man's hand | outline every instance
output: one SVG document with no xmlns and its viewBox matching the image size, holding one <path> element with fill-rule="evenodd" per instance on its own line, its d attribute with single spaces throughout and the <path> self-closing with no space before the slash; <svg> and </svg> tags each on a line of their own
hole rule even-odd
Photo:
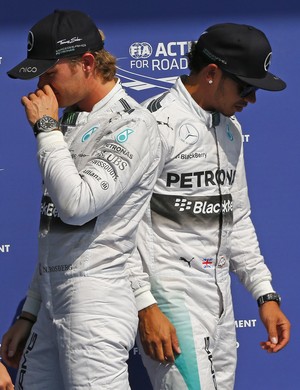
<svg viewBox="0 0 300 390">
<path fill-rule="evenodd" d="M 266 350 L 267 352 L 272 353 L 277 352 L 286 346 L 289 341 L 290 337 L 290 323 L 289 321 L 280 309 L 278 303 L 271 301 L 267 302 L 260 306 L 259 311 L 261 320 L 265 326 L 268 333 L 268 341 L 260 343 L 262 349 Z"/>
<path fill-rule="evenodd" d="M 30 334 L 31 329 L 33 325 L 31 322 L 20 319 L 16 321 L 4 335 L 2 339 L 1 348 L 1 356 L 4 362 L 9 366 L 14 368 L 18 368 L 19 363 L 27 340 Z M 32 319 L 36 318 L 29 313 L 21 313 L 24 315 Z"/>
<path fill-rule="evenodd" d="M 13 390 L 14 388 L 14 386 L 11 379 L 9 374 L 5 367 L 1 362 L 0 365 L 0 390 Z"/>
<path fill-rule="evenodd" d="M 37 120 L 41 118 L 45 115 L 49 116 L 58 121 L 58 103 L 55 95 L 52 89 L 49 85 L 45 85 L 42 89 L 39 89 L 34 92 L 30 93 L 26 96 L 22 97 L 21 101 L 25 108 L 26 115 L 29 122 L 33 127 Z"/>
<path fill-rule="evenodd" d="M 140 337 L 145 353 L 155 360 L 157 360 L 163 363 L 170 363 L 174 362 L 176 354 L 180 354 L 181 352 L 176 334 L 176 330 L 172 324 L 168 319 L 160 310 L 156 303 L 144 309 L 139 311 L 139 331 Z"/>
</svg>

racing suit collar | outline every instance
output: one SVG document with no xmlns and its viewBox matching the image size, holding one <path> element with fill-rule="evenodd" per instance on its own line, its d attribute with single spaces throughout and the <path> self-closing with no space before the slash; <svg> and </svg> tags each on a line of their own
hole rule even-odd
<svg viewBox="0 0 300 390">
<path fill-rule="evenodd" d="M 69 116 L 73 115 L 75 120 L 72 124 L 64 123 L 69 126 L 74 126 L 83 125 L 87 123 L 93 116 L 99 114 L 99 110 L 104 109 L 109 105 L 114 104 L 114 102 L 120 99 L 124 95 L 124 91 L 121 84 L 120 80 L 116 78 L 116 83 L 112 90 L 108 93 L 105 97 L 95 104 L 91 112 L 82 111 L 78 111 L 74 106 L 66 108 L 63 112 L 63 116 L 61 121 L 62 123 L 66 122 L 66 121 Z"/>
<path fill-rule="evenodd" d="M 220 114 L 218 113 L 205 111 L 198 105 L 187 90 L 184 85 L 184 79 L 188 76 L 184 75 L 178 77 L 173 87 L 176 92 L 181 95 L 180 100 L 187 106 L 189 110 L 192 110 L 195 114 L 201 118 L 201 122 L 202 120 L 208 128 L 211 128 L 218 125 L 220 121 Z"/>
<path fill-rule="evenodd" d="M 112 89 L 106 96 L 97 103 L 94 106 L 90 114 L 91 115 L 93 115 L 93 112 L 97 111 L 104 108 L 109 104 L 110 104 L 120 99 L 120 94 L 121 96 L 124 92 L 119 78 L 118 79 L 117 77 L 115 86 Z"/>
</svg>

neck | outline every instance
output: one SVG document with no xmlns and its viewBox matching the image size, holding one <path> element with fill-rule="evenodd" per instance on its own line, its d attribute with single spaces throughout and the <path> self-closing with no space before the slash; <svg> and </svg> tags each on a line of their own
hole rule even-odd
<svg viewBox="0 0 300 390">
<path fill-rule="evenodd" d="M 208 110 L 209 105 L 208 102 L 208 95 L 209 91 L 202 78 L 201 72 L 196 74 L 192 74 L 186 77 L 184 81 L 184 83 L 185 87 L 190 94 L 191 96 L 198 105 L 205 110 Z"/>
<path fill-rule="evenodd" d="M 78 108 L 82 111 L 91 112 L 95 104 L 99 102 L 101 100 L 113 89 L 116 84 L 116 79 L 106 82 L 102 80 L 98 80 L 92 83 L 89 87 L 88 92 L 84 98 L 79 102 L 77 104 Z"/>
</svg>

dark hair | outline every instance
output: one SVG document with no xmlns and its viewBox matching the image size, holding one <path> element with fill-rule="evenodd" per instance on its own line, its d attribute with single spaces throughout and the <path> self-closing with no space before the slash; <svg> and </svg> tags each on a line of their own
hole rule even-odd
<svg viewBox="0 0 300 390">
<path fill-rule="evenodd" d="M 192 42 L 190 51 L 186 55 L 188 59 L 188 67 L 191 71 L 192 72 L 196 73 L 200 72 L 203 68 L 207 66 L 208 64 L 213 63 L 210 58 L 206 57 L 205 55 L 200 52 L 196 42 Z"/>
</svg>

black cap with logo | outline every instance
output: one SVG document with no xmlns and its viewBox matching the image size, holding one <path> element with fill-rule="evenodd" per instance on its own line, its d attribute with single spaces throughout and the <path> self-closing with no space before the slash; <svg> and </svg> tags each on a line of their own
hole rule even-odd
<svg viewBox="0 0 300 390">
<path fill-rule="evenodd" d="M 196 50 L 195 54 L 199 53 L 209 59 L 212 63 L 216 63 L 223 70 L 234 75 L 241 80 L 248 84 L 261 89 L 273 91 L 283 90 L 286 86 L 285 82 L 268 71 L 269 66 L 271 61 L 272 51 L 270 44 L 264 33 L 252 26 L 232 23 L 223 23 L 211 26 L 205 31 L 201 35 L 196 44 Z"/>
<path fill-rule="evenodd" d="M 34 25 L 29 32 L 28 37 L 27 58 L 19 64 L 7 72 L 9 77 L 21 79 L 32 79 L 41 75 L 57 63 L 59 59 L 64 58 L 77 56 L 89 51 L 97 51 L 102 49 L 104 44 L 98 29 L 89 16 L 79 11 L 73 10 L 55 10 L 53 13 L 47 16 Z"/>
</svg>

